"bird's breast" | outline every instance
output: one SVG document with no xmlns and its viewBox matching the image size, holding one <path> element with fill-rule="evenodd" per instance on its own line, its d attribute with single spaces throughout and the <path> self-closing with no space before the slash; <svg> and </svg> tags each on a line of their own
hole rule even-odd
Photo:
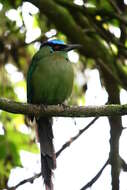
<svg viewBox="0 0 127 190">
<path fill-rule="evenodd" d="M 32 76 L 33 100 L 32 101 L 33 103 L 52 104 L 59 104 L 63 102 L 69 97 L 72 91 L 74 75 L 72 66 L 70 62 L 68 61 L 64 55 L 58 56 L 57 54 L 53 54 L 53 55 L 40 59 Z"/>
</svg>

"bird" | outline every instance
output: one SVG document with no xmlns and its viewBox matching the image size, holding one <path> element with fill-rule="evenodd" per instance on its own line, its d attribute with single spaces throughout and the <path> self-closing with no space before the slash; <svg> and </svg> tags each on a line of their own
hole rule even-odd
<svg viewBox="0 0 127 190">
<path fill-rule="evenodd" d="M 63 104 L 66 99 L 68 99 L 72 92 L 74 77 L 74 73 L 72 65 L 68 58 L 68 51 L 81 47 L 79 44 L 65 44 L 64 41 L 57 39 L 48 40 L 43 42 L 42 43 L 39 50 L 33 57 L 27 73 L 27 102 L 33 104 L 42 105 L 52 105 Z M 53 171 L 56 167 L 56 157 L 53 142 L 53 133 L 52 129 L 53 121 L 51 117 L 46 117 L 42 116 L 38 118 L 35 118 L 37 126 L 37 130 L 38 138 L 40 143 L 41 163 L 41 169 L 42 177 L 44 181 L 45 187 L 46 190 L 53 190 L 53 185 L 52 181 Z"/>
</svg>

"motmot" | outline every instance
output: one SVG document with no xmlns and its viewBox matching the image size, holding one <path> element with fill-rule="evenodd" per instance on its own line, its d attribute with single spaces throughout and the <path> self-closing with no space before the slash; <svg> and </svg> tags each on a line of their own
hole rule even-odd
<svg viewBox="0 0 127 190">
<path fill-rule="evenodd" d="M 39 105 L 43 104 L 44 105 L 53 105 L 62 104 L 71 94 L 73 86 L 74 74 L 73 70 L 72 65 L 68 58 L 68 51 L 80 47 L 80 45 L 76 44 L 65 44 L 63 41 L 55 39 L 55 40 L 44 41 L 41 45 L 39 51 L 34 55 L 28 70 L 27 77 L 27 102 L 30 103 Z M 53 142 L 52 119 L 51 117 L 46 117 L 42 116 L 38 118 L 35 118 L 37 126 L 37 131 L 40 144 L 41 160 L 41 169 L 42 175 L 46 189 L 47 190 L 53 190 L 52 175 L 53 171 L 56 167 L 56 159 L 54 147 Z"/>
</svg>

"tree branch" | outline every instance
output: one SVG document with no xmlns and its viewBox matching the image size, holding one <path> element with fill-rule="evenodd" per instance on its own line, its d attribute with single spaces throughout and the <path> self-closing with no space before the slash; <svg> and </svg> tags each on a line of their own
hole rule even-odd
<svg viewBox="0 0 127 190">
<path fill-rule="evenodd" d="M 28 182 L 30 183 L 34 183 L 33 182 L 35 179 L 40 177 L 41 175 L 41 173 L 39 173 L 29 178 L 25 179 L 24 180 L 20 182 L 16 185 L 12 187 L 9 187 L 6 189 L 10 190 L 14 190 L 18 188 L 19 186 L 23 185 Z"/>
<path fill-rule="evenodd" d="M 72 106 L 54 105 L 50 105 L 46 106 L 42 105 L 38 105 L 23 103 L 16 102 L 8 99 L 2 98 L 0 98 L 0 109 L 11 113 L 28 115 L 41 116 L 49 116 L 68 117 L 86 117 L 105 116 L 122 115 L 126 115 L 127 113 L 127 105 L 118 105 L 120 104 L 112 105 L 93 106 Z"/>
<path fill-rule="evenodd" d="M 66 117 L 92 117 L 107 116 L 111 116 L 126 115 L 127 113 L 127 104 L 123 105 L 115 104 L 117 105 L 111 104 L 112 105 L 93 106 L 72 106 L 54 105 L 50 105 L 46 106 L 42 105 L 36 105 L 24 103 L 21 103 L 10 100 L 4 98 L 0 98 L 0 109 L 4 111 L 11 112 L 9 113 L 22 114 L 32 116 L 37 116 L 35 117 L 42 116 L 47 116 Z"/>
<path fill-rule="evenodd" d="M 80 189 L 81 190 L 86 190 L 86 189 L 91 187 L 98 179 L 107 165 L 109 164 L 109 158 L 104 165 L 96 175 L 93 179 L 88 182 L 85 186 Z"/>
</svg>

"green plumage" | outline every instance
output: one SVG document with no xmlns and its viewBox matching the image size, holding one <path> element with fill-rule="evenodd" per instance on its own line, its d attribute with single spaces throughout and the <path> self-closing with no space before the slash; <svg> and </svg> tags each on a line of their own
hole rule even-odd
<svg viewBox="0 0 127 190">
<path fill-rule="evenodd" d="M 72 91 L 73 81 L 74 76 L 72 66 L 67 57 L 67 53 L 62 51 L 55 51 L 55 52 L 50 48 L 52 47 L 43 47 L 45 48 L 41 48 L 39 52 L 35 55 L 33 59 L 28 72 L 27 83 L 28 101 L 29 103 L 44 104 L 50 105 L 51 104 L 59 104 L 64 102 L 70 95 Z"/>
<path fill-rule="evenodd" d="M 27 76 L 27 99 L 28 103 L 39 104 L 51 105 L 54 104 L 54 105 L 63 103 L 70 95 L 72 91 L 73 81 L 74 75 L 72 66 L 68 59 L 66 51 L 54 51 L 52 47 L 48 46 L 44 46 L 36 53 L 32 60 L 32 62 L 29 68 Z M 36 119 L 38 131 L 38 135 L 40 143 L 41 157 L 41 162 L 42 174 L 46 188 L 46 190 L 53 190 L 53 186 L 51 178 L 52 176 L 52 170 L 56 167 L 54 147 L 53 148 L 53 143 L 52 138 L 53 140 L 52 125 L 52 119 L 50 118 L 41 117 Z"/>
</svg>

